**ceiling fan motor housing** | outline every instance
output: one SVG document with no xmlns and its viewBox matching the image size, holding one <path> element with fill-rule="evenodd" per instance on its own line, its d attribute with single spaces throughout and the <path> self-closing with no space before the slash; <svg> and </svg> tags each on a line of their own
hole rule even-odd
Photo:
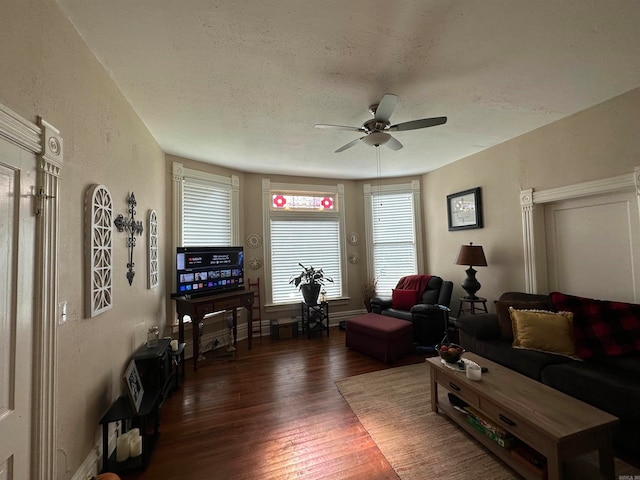
<svg viewBox="0 0 640 480">
<path fill-rule="evenodd" d="M 380 120 L 373 119 L 363 123 L 363 127 L 366 133 L 370 133 L 378 131 L 382 131 L 389 127 L 389 122 L 380 121 Z"/>
</svg>

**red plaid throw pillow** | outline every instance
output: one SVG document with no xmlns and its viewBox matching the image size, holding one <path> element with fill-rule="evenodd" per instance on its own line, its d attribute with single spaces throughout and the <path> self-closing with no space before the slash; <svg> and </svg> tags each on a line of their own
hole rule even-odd
<svg viewBox="0 0 640 480">
<path fill-rule="evenodd" d="M 559 292 L 552 292 L 550 295 L 552 302 L 558 311 L 569 311 L 574 313 L 573 325 L 577 356 L 583 359 L 601 356 L 615 356 L 640 350 L 640 305 L 628 303 L 598 300 L 594 299 L 563 294 Z"/>
</svg>

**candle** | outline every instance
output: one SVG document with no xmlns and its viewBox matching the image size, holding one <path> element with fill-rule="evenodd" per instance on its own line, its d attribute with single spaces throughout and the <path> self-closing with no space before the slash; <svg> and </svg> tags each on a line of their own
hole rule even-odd
<svg viewBox="0 0 640 480">
<path fill-rule="evenodd" d="M 142 437 L 138 435 L 139 436 L 134 436 L 131 438 L 130 445 L 130 453 L 131 457 L 137 457 L 141 455 L 142 453 Z"/>
<path fill-rule="evenodd" d="M 466 375 L 468 379 L 476 381 L 480 381 L 482 375 L 481 368 L 478 364 L 470 363 L 466 365 Z"/>
<path fill-rule="evenodd" d="M 178 340 L 174 340 L 176 339 L 172 340 L 171 340 L 170 344 L 171 348 L 171 350 L 175 352 L 176 351 L 178 350 Z"/>
<path fill-rule="evenodd" d="M 116 449 L 116 462 L 123 462 L 127 460 L 130 456 L 130 440 L 129 435 L 126 433 L 121 435 L 117 438 Z"/>
</svg>

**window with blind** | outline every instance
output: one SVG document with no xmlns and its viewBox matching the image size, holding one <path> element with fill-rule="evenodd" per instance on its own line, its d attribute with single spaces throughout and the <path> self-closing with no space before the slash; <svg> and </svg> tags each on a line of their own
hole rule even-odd
<svg viewBox="0 0 640 480">
<path fill-rule="evenodd" d="M 307 267 L 312 266 L 317 269 L 322 269 L 326 277 L 332 278 L 334 282 L 325 282 L 324 289 L 329 300 L 344 297 L 346 270 L 343 260 L 345 256 L 342 238 L 344 230 L 344 209 L 341 205 L 344 200 L 344 188 L 342 184 L 334 185 L 320 185 L 272 183 L 267 179 L 263 179 L 263 210 L 265 221 L 265 276 L 271 280 L 266 282 L 265 291 L 269 303 L 280 305 L 299 303 L 303 298 L 298 288 L 288 282 L 291 278 L 298 275 L 302 270 L 299 263 Z"/>
<path fill-rule="evenodd" d="M 183 184 L 182 233 L 182 246 L 225 246 L 232 245 L 231 190 L 230 186 L 216 182 L 199 179 L 185 177 Z"/>
<path fill-rule="evenodd" d="M 382 295 L 391 295 L 392 290 L 402 276 L 419 273 L 419 228 L 418 205 L 419 196 L 416 191 L 417 184 L 389 187 L 387 191 L 383 188 L 370 194 L 367 224 L 372 244 L 368 246 L 370 258 L 370 266 L 377 281 L 377 294 Z"/>
<path fill-rule="evenodd" d="M 324 288 L 328 298 L 336 298 L 340 296 L 342 288 L 340 257 L 340 231 L 338 219 L 324 220 L 313 220 L 301 219 L 293 220 L 271 219 L 271 270 L 273 303 L 290 303 L 300 301 L 300 293 L 294 286 L 289 284 L 289 280 L 293 275 L 297 275 L 303 269 L 297 264 L 301 263 L 306 267 L 322 268 L 326 276 L 333 279 L 333 283 L 325 282 Z"/>
</svg>

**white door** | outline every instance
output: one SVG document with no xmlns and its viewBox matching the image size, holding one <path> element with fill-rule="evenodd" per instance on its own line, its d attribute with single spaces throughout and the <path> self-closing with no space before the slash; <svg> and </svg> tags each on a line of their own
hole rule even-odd
<svg viewBox="0 0 640 480">
<path fill-rule="evenodd" d="M 30 478 L 30 464 L 32 413 L 31 396 L 32 384 L 33 308 L 35 221 L 33 204 L 36 172 L 35 156 L 4 140 L 0 140 L 0 480 L 25 479 Z"/>
</svg>

